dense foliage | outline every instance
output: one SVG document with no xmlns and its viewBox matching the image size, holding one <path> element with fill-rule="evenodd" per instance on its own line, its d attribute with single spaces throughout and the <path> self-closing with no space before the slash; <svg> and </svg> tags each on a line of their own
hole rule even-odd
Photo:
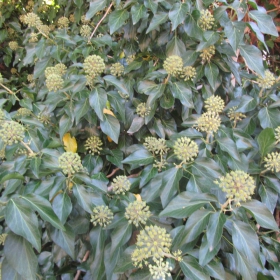
<svg viewBox="0 0 280 280">
<path fill-rule="evenodd" d="M 266 42 L 273 42 L 278 33 L 273 21 L 274 12 L 268 13 L 253 0 L 242 1 L 220 0 L 175 1 L 171 0 L 116 0 L 112 3 L 106 0 L 7 1 L 0 1 L 0 68 L 0 148 L 2 161 L 0 167 L 0 223 L 1 274 L 3 280 L 22 279 L 85 279 L 189 279 L 193 280 L 220 279 L 280 279 L 279 207 L 280 180 L 280 79 L 262 57 L 270 51 Z M 258 39 L 255 45 L 251 38 L 251 33 Z"/>
</svg>

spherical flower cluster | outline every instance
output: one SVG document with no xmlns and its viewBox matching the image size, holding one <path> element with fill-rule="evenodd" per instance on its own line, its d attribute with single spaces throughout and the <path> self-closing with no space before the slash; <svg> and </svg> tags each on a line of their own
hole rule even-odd
<svg viewBox="0 0 280 280">
<path fill-rule="evenodd" d="M 8 234 L 4 233 L 5 234 L 1 234 L 0 237 L 0 245 L 4 245 L 4 243 Z"/>
<path fill-rule="evenodd" d="M 54 24 L 50 24 L 49 27 L 50 31 L 54 31 L 56 27 Z"/>
<path fill-rule="evenodd" d="M 86 15 L 83 15 L 81 18 L 81 22 L 85 25 L 89 24 L 90 22 L 91 21 L 86 19 Z"/>
<path fill-rule="evenodd" d="M 15 68 L 11 68 L 10 72 L 12 73 L 10 74 L 16 74 L 17 73 L 17 69 Z"/>
<path fill-rule="evenodd" d="M 203 63 L 207 62 L 205 61 L 210 62 L 211 58 L 214 56 L 215 52 L 215 46 L 211 45 L 213 46 L 210 46 L 207 48 L 201 51 L 203 52 L 200 55 L 201 59 L 202 57 L 202 61 Z"/>
<path fill-rule="evenodd" d="M 280 154 L 278 152 L 275 152 L 268 154 L 264 160 L 266 163 L 265 164 L 265 168 L 273 172 L 279 172 L 280 170 Z"/>
<path fill-rule="evenodd" d="M 125 194 L 126 191 L 129 191 L 131 184 L 127 177 L 128 176 L 124 176 L 120 175 L 113 179 L 112 188 L 114 193 L 117 194 Z"/>
<path fill-rule="evenodd" d="M 55 91 L 59 90 L 63 88 L 64 82 L 60 75 L 56 74 L 52 74 L 48 76 L 46 80 L 46 85 L 49 91 Z"/>
<path fill-rule="evenodd" d="M 202 116 L 197 119 L 197 124 L 194 126 L 198 129 L 197 130 L 209 133 L 217 132 L 220 126 L 221 122 L 220 115 L 219 117 L 218 113 L 210 111 L 208 111 L 204 113 L 203 112 Z"/>
<path fill-rule="evenodd" d="M 89 153 L 95 154 L 94 153 L 100 154 L 100 152 L 102 149 L 101 147 L 103 144 L 99 137 L 95 136 L 93 136 L 91 137 L 86 140 L 85 147 L 86 150 L 89 150 Z"/>
<path fill-rule="evenodd" d="M 57 24 L 59 29 L 67 28 L 69 24 L 69 22 L 68 18 L 63 16 L 64 17 L 60 17 L 58 20 Z"/>
<path fill-rule="evenodd" d="M 205 108 L 209 111 L 216 113 L 221 113 L 223 111 L 225 104 L 221 97 L 217 96 L 210 96 L 205 102 Z"/>
<path fill-rule="evenodd" d="M 228 113 L 228 117 L 236 123 L 238 121 L 243 120 L 241 119 L 246 118 L 246 115 L 242 114 L 241 112 L 237 112 L 235 111 L 237 108 L 237 106 L 233 106 L 235 107 L 230 108 Z"/>
<path fill-rule="evenodd" d="M 142 224 L 146 224 L 146 222 L 149 218 L 151 216 L 151 212 L 149 210 L 149 206 L 146 205 L 146 202 L 142 201 L 138 201 L 136 200 L 128 205 L 126 209 L 125 216 L 129 221 L 129 223 L 133 223 L 134 225 L 138 227 L 140 223 Z"/>
<path fill-rule="evenodd" d="M 9 27 L 7 30 L 9 37 L 12 37 L 16 35 L 16 31 L 12 28 Z"/>
<path fill-rule="evenodd" d="M 27 76 L 27 80 L 30 82 L 32 82 L 34 79 L 34 75 L 32 74 L 28 74 Z"/>
<path fill-rule="evenodd" d="M 135 59 L 135 54 L 133 54 L 128 56 L 127 55 L 126 61 L 128 65 L 132 63 Z"/>
<path fill-rule="evenodd" d="M 243 201 L 250 200 L 255 188 L 256 188 L 253 178 L 243 171 L 239 170 L 235 170 L 237 171 L 232 171 L 219 179 L 220 181 L 216 180 L 215 183 L 219 185 L 219 186 L 223 191 L 227 193 L 227 197 L 232 200 L 236 201 L 237 205 L 240 205 L 240 201 Z"/>
<path fill-rule="evenodd" d="M 273 74 L 274 73 L 272 73 L 268 70 L 265 71 L 265 76 L 263 77 L 259 76 L 257 79 L 257 83 L 261 86 L 260 87 L 267 89 L 271 88 L 274 84 L 275 84 L 276 80 Z"/>
<path fill-rule="evenodd" d="M 46 4 L 42 4 L 42 5 L 38 7 L 37 11 L 38 13 L 47 12 L 49 8 L 50 7 Z"/>
<path fill-rule="evenodd" d="M 20 108 L 17 110 L 16 117 L 24 117 L 32 115 L 32 114 L 31 110 L 30 110 L 26 108 Z"/>
<path fill-rule="evenodd" d="M 164 262 L 162 257 L 158 260 L 155 260 L 155 265 L 149 264 L 149 269 L 151 276 L 152 274 L 153 279 L 160 279 L 165 280 L 166 278 L 166 276 L 171 277 L 171 273 L 169 272 L 173 269 L 172 268 L 168 262 Z"/>
<path fill-rule="evenodd" d="M 69 17 L 69 21 L 73 23 L 75 22 L 75 15 L 74 14 L 70 14 Z"/>
<path fill-rule="evenodd" d="M 111 68 L 110 66 L 110 71 L 112 75 L 117 76 L 117 77 L 122 75 L 124 72 L 124 66 L 119 62 L 112 64 Z"/>
<path fill-rule="evenodd" d="M 39 27 L 38 25 L 38 30 L 45 35 L 48 36 L 50 32 L 50 29 L 48 25 L 40 25 Z"/>
<path fill-rule="evenodd" d="M 184 162 L 189 162 L 193 161 L 196 156 L 197 158 L 198 152 L 198 145 L 188 137 L 181 137 L 175 141 L 174 149 L 174 153 L 177 157 L 179 159 L 183 161 Z"/>
<path fill-rule="evenodd" d="M 99 224 L 100 226 L 104 228 L 109 224 L 110 224 L 113 219 L 113 212 L 107 207 L 109 206 L 100 205 L 102 206 L 98 206 L 93 209 L 93 213 L 91 216 L 91 220 L 90 220 L 93 224 L 95 226 Z"/>
<path fill-rule="evenodd" d="M 98 75 L 102 73 L 105 69 L 105 65 L 103 60 L 100 56 L 96 55 L 91 55 L 86 58 L 83 65 L 84 66 L 84 70 L 87 75 L 93 78 Z"/>
<path fill-rule="evenodd" d="M 145 229 L 141 230 L 137 237 L 136 248 L 132 254 L 132 261 L 135 266 L 142 267 L 142 260 L 152 257 L 154 261 L 159 259 L 165 256 L 165 254 L 170 254 L 170 250 L 172 243 L 171 235 L 167 233 L 165 228 L 161 228 L 157 226 L 146 226 Z"/>
<path fill-rule="evenodd" d="M 16 51 L 19 47 L 17 42 L 15 41 L 11 41 L 10 43 L 9 41 L 9 46 L 11 50 Z"/>
<path fill-rule="evenodd" d="M 136 113 L 141 117 L 144 117 L 149 115 L 150 111 L 150 108 L 146 107 L 146 104 L 145 103 L 142 103 L 138 104 L 138 105 L 136 109 Z"/>
<path fill-rule="evenodd" d="M 203 31 L 212 29 L 215 20 L 213 16 L 209 10 L 202 10 L 201 13 L 200 20 L 199 18 L 198 24 Z"/>
<path fill-rule="evenodd" d="M 80 157 L 77 153 L 69 152 L 64 152 L 59 158 L 59 166 L 62 170 L 65 175 L 72 175 L 83 170 L 83 168 Z"/>
<path fill-rule="evenodd" d="M 82 25 L 81 29 L 80 27 L 80 32 L 81 36 L 86 37 L 86 38 L 90 37 L 91 33 L 91 27 L 88 25 Z"/>
<path fill-rule="evenodd" d="M 38 34 L 33 32 L 31 33 L 30 34 L 29 42 L 32 43 L 36 43 L 38 40 L 38 36 L 37 38 Z"/>
<path fill-rule="evenodd" d="M 51 121 L 51 117 L 49 115 L 43 114 L 41 111 L 38 116 L 37 115 L 38 120 L 44 124 L 45 125 L 49 124 Z"/>
<path fill-rule="evenodd" d="M 59 63 L 54 66 L 55 70 L 55 73 L 59 74 L 61 76 L 65 74 L 67 70 L 67 66 L 66 68 L 65 64 L 61 63 Z"/>
<path fill-rule="evenodd" d="M 166 145 L 166 140 L 162 138 L 156 139 L 158 138 L 152 137 L 146 137 L 145 139 L 145 143 L 143 144 L 147 150 L 154 154 L 158 154 L 162 155 L 168 152 L 169 148 Z"/>
<path fill-rule="evenodd" d="M 183 68 L 181 74 L 181 78 L 185 79 L 184 80 L 184 81 L 193 80 L 196 75 L 196 71 L 194 67 L 190 66 L 187 66 Z"/>
<path fill-rule="evenodd" d="M 19 16 L 19 21 L 25 24 L 26 24 L 25 17 L 27 16 L 23 14 Z"/>
<path fill-rule="evenodd" d="M 0 130 L 0 137 L 5 144 L 10 145 L 23 141 L 24 137 L 24 133 L 25 131 L 24 127 L 20 124 L 14 121 L 7 121 L 2 124 L 2 128 Z"/>
<path fill-rule="evenodd" d="M 275 135 L 276 143 L 277 145 L 280 141 L 280 126 L 278 126 L 275 130 Z"/>
<path fill-rule="evenodd" d="M 163 66 L 167 73 L 174 76 L 180 75 L 182 71 L 183 66 L 183 62 L 182 58 L 176 55 L 171 55 L 173 56 L 168 57 L 164 62 Z"/>
<path fill-rule="evenodd" d="M 27 13 L 23 19 L 22 17 L 23 22 L 29 26 L 27 27 L 37 27 L 37 28 L 42 25 L 42 23 L 39 17 L 39 16 L 32 12 L 31 13 Z"/>
<path fill-rule="evenodd" d="M 3 120 L 4 122 L 5 118 L 5 113 L 1 108 L 0 111 L 0 126 Z"/>
</svg>

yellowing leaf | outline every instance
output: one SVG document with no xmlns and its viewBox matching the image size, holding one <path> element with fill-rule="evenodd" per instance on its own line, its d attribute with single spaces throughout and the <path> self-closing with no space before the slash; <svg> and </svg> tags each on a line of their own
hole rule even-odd
<svg viewBox="0 0 280 280">
<path fill-rule="evenodd" d="M 77 150 L 77 142 L 75 137 L 71 137 L 70 133 L 66 133 L 63 137 L 64 148 L 66 152 L 71 152 L 75 153 Z"/>
<path fill-rule="evenodd" d="M 135 196 L 137 201 L 142 201 L 141 195 L 139 194 L 134 194 L 134 196 Z"/>
<path fill-rule="evenodd" d="M 111 142 L 113 141 L 108 135 L 107 138 L 110 143 Z"/>
<path fill-rule="evenodd" d="M 112 111 L 105 108 L 104 107 L 103 112 L 104 114 L 108 114 L 114 116 L 115 117 L 114 113 Z"/>
</svg>

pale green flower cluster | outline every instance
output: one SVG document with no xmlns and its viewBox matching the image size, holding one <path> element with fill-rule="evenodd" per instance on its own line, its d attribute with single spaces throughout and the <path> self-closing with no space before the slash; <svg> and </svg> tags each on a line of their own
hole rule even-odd
<svg viewBox="0 0 280 280">
<path fill-rule="evenodd" d="M 85 24 L 80 28 L 80 32 L 81 36 L 86 37 L 86 38 L 90 37 L 91 33 L 91 27 L 89 25 Z"/>
<path fill-rule="evenodd" d="M 200 19 L 198 20 L 198 24 L 202 30 L 206 31 L 207 30 L 211 30 L 213 27 L 215 20 L 213 16 L 209 10 L 203 10 L 199 13 L 201 13 Z"/>
<path fill-rule="evenodd" d="M 194 159 L 198 154 L 198 146 L 194 141 L 187 137 L 180 137 L 182 138 L 178 138 L 175 142 L 174 149 L 174 153 L 177 157 L 179 159 L 183 161 L 183 163 L 192 162 Z"/>
<path fill-rule="evenodd" d="M 112 188 L 114 193 L 117 194 L 125 194 L 125 192 L 129 191 L 131 185 L 130 181 L 129 181 L 127 176 L 123 176 L 121 175 L 113 179 Z"/>
<path fill-rule="evenodd" d="M 167 73 L 173 76 L 178 76 L 181 74 L 183 67 L 183 62 L 182 58 L 176 55 L 171 55 L 173 56 L 169 56 L 164 62 L 163 66 Z"/>
<path fill-rule="evenodd" d="M 169 149 L 166 144 L 166 140 L 161 138 L 158 139 L 154 137 L 147 137 L 146 136 L 145 141 L 143 145 L 144 145 L 146 149 L 152 153 L 157 155 L 158 154 L 162 155 L 168 152 Z"/>
<path fill-rule="evenodd" d="M 102 206 L 98 206 L 93 209 L 93 213 L 91 216 L 91 220 L 90 220 L 93 224 L 95 226 L 99 225 L 104 228 L 109 224 L 110 224 L 113 219 L 113 213 L 109 208 L 108 206 L 100 205 Z"/>
<path fill-rule="evenodd" d="M 264 158 L 265 166 L 266 169 L 271 171 L 274 172 L 279 172 L 280 170 L 280 154 L 277 152 L 273 152 L 269 154 Z"/>
<path fill-rule="evenodd" d="M 64 17 L 60 17 L 58 20 L 57 24 L 59 29 L 67 28 L 69 25 L 69 20 L 68 18 L 63 16 Z"/>
<path fill-rule="evenodd" d="M 5 144 L 8 145 L 12 145 L 19 142 L 23 141 L 24 137 L 25 129 L 22 125 L 14 121 L 6 121 L 0 126 L 2 126 L 0 130 L 0 137 Z"/>
<path fill-rule="evenodd" d="M 276 80 L 273 73 L 268 70 L 265 71 L 265 76 L 263 77 L 259 76 L 257 79 L 257 83 L 261 86 L 260 87 L 267 89 L 271 88 L 274 84 L 275 84 Z"/>
<path fill-rule="evenodd" d="M 18 43 L 15 41 L 11 41 L 10 43 L 9 41 L 9 46 L 11 50 L 16 51 L 19 47 Z"/>
<path fill-rule="evenodd" d="M 215 112 L 211 111 L 208 111 L 204 113 L 197 119 L 197 124 L 195 125 L 196 129 L 200 131 L 205 132 L 212 134 L 218 131 L 219 127 L 220 127 L 221 121 L 219 114 Z"/>
<path fill-rule="evenodd" d="M 110 71 L 112 75 L 119 77 L 122 76 L 123 72 L 124 74 L 124 66 L 119 62 L 112 64 L 111 68 L 110 66 Z"/>
<path fill-rule="evenodd" d="M 214 95 L 207 98 L 207 100 L 205 102 L 205 108 L 209 111 L 216 113 L 221 113 L 223 110 L 225 106 L 225 104 L 223 100 L 220 96 L 214 96 Z"/>
<path fill-rule="evenodd" d="M 207 48 L 203 49 L 201 55 L 200 53 L 200 57 L 202 58 L 202 63 L 209 62 L 210 62 L 211 58 L 214 56 L 215 52 L 215 46 L 213 45 L 211 46 L 210 46 Z"/>
<path fill-rule="evenodd" d="M 164 263 L 163 258 L 158 259 L 160 260 L 155 260 L 155 265 L 149 264 L 149 269 L 151 276 L 152 274 L 153 279 L 160 279 L 165 280 L 166 278 L 166 276 L 171 277 L 171 273 L 170 272 L 172 269 L 171 265 L 167 262 L 165 262 Z"/>
<path fill-rule="evenodd" d="M 85 147 L 85 149 L 89 151 L 89 153 L 95 154 L 94 153 L 100 154 L 100 152 L 102 149 L 101 147 L 103 144 L 99 137 L 95 136 L 93 136 L 91 137 L 86 140 Z"/>
<path fill-rule="evenodd" d="M 58 64 L 57 64 L 53 67 L 47 67 L 45 70 L 46 81 L 46 85 L 50 92 L 51 91 L 56 91 L 62 89 L 64 85 L 64 81 L 62 78 L 62 74 L 63 76 L 66 72 L 67 68 L 64 64 L 60 63 Z"/>
<path fill-rule="evenodd" d="M 92 56 L 88 56 L 84 61 L 84 65 L 83 63 L 84 70 L 87 75 L 88 76 L 93 79 L 93 78 L 102 73 L 105 69 L 105 65 L 104 61 L 100 56 L 96 55 L 90 55 Z"/>
<path fill-rule="evenodd" d="M 146 224 L 146 222 L 149 218 L 151 216 L 151 212 L 149 210 L 149 206 L 146 205 L 146 202 L 142 201 L 138 201 L 136 200 L 128 205 L 126 208 L 125 215 L 126 219 L 128 219 L 129 223 L 133 223 L 134 225 L 138 227 L 140 223 L 141 224 Z"/>
<path fill-rule="evenodd" d="M 180 77 L 184 79 L 184 81 L 192 80 L 194 79 L 196 75 L 196 71 L 194 67 L 190 66 L 187 66 L 183 68 L 181 72 L 181 76 Z"/>
<path fill-rule="evenodd" d="M 240 201 L 244 201 L 249 200 L 251 199 L 251 195 L 254 194 L 254 191 L 256 187 L 253 178 L 243 171 L 239 170 L 235 170 L 237 171 L 232 171 L 224 176 L 215 181 L 216 185 L 217 183 L 221 189 L 226 193 L 228 198 L 235 201 L 237 205 L 240 205 Z"/>
<path fill-rule="evenodd" d="M 141 103 L 139 103 L 136 109 L 136 113 L 141 117 L 144 117 L 149 115 L 150 113 L 150 108 L 146 106 L 147 105 L 143 102 Z"/>
<path fill-rule="evenodd" d="M 31 110 L 30 110 L 26 108 L 20 108 L 17 110 L 16 117 L 22 117 L 31 116 L 32 114 Z"/>
<path fill-rule="evenodd" d="M 59 158 L 59 166 L 62 170 L 64 174 L 70 176 L 78 172 L 83 171 L 83 168 L 80 157 L 77 153 L 69 152 L 64 152 Z"/>
</svg>

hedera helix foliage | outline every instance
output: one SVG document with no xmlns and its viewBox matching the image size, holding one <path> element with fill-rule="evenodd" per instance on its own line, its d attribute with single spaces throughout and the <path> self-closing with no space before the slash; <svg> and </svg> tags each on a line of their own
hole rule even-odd
<svg viewBox="0 0 280 280">
<path fill-rule="evenodd" d="M 262 51 L 250 42 L 249 32 L 254 33 L 265 50 L 269 51 L 265 41 L 279 35 L 270 14 L 253 0 L 247 1 L 206 1 L 132 0 L 111 2 L 106 0 L 10 1 L 0 1 L 1 10 L 0 25 L 1 61 L 0 92 L 1 186 L 0 213 L 1 271 L 2 279 L 85 279 L 190 279 L 194 280 L 215 279 L 280 279 L 279 257 L 279 232 L 277 224 L 280 186 L 280 111 L 279 79 L 264 61 Z"/>
</svg>

